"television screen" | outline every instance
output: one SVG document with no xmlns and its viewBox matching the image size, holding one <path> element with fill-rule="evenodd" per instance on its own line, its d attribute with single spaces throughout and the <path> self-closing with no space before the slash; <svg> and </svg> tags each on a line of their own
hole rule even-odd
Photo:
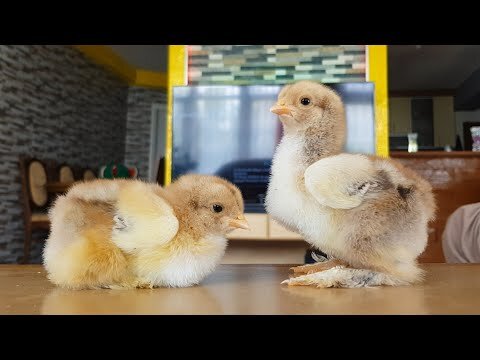
<svg viewBox="0 0 480 360">
<path fill-rule="evenodd" d="M 231 181 L 239 187 L 245 199 L 245 212 L 265 212 L 263 203 L 269 178 L 271 162 L 275 148 L 282 136 L 282 126 L 276 115 L 270 113 L 269 109 L 275 102 L 281 86 L 254 85 L 248 86 L 198 86 L 173 87 L 173 137 L 172 178 L 188 173 L 211 174 L 221 176 Z M 345 105 L 347 124 L 346 152 L 367 153 L 375 153 L 374 100 L 374 83 L 343 83 L 330 85 L 341 97 Z"/>
</svg>

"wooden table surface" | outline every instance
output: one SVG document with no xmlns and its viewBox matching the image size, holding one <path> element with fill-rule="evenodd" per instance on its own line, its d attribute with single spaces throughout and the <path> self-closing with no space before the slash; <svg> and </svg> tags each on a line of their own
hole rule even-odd
<svg viewBox="0 0 480 360">
<path fill-rule="evenodd" d="M 72 291 L 57 288 L 50 284 L 45 276 L 45 272 L 40 265 L 0 265 L 0 314 L 480 314 L 480 264 L 464 265 L 434 264 L 422 264 L 428 273 L 426 282 L 422 285 L 394 288 L 390 287 L 350 289 L 320 289 L 309 287 L 288 287 L 279 283 L 288 276 L 289 266 L 263 265 L 222 265 L 199 286 L 177 289 L 102 290 Z"/>
</svg>

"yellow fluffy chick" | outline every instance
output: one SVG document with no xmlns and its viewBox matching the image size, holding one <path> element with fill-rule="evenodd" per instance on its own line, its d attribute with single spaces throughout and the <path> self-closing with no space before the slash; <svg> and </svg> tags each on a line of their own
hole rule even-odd
<svg viewBox="0 0 480 360">
<path fill-rule="evenodd" d="M 315 285 L 319 287 L 355 287 L 385 285 L 404 285 L 414 283 L 422 279 L 422 272 L 417 263 L 417 258 L 425 249 L 427 242 L 427 223 L 434 218 L 435 203 L 430 184 L 415 173 L 390 159 L 364 155 L 342 153 L 345 136 L 345 116 L 342 101 L 334 91 L 321 84 L 309 81 L 301 81 L 284 87 L 279 94 L 277 104 L 270 110 L 279 116 L 284 128 L 284 135 L 275 152 L 266 199 L 266 210 L 278 221 L 290 229 L 303 235 L 305 240 L 330 256 L 328 261 L 299 267 L 293 269 L 296 276 L 283 282 L 290 285 Z"/>
<path fill-rule="evenodd" d="M 183 287 L 195 285 L 212 272 L 223 256 L 227 243 L 225 235 L 235 228 L 249 228 L 243 214 L 243 200 L 239 189 L 226 180 L 214 176 L 186 175 L 165 188 L 137 180 L 107 180 L 101 179 L 76 185 L 65 195 L 58 198 L 50 211 L 51 231 L 45 246 L 43 256 L 49 279 L 59 286 L 76 289 L 156 287 Z"/>
</svg>

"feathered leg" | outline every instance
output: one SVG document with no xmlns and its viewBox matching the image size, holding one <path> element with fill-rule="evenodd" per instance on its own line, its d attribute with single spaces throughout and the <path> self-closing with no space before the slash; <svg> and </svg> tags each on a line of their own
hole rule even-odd
<svg viewBox="0 0 480 360">
<path fill-rule="evenodd" d="M 408 282 L 383 273 L 376 272 L 371 270 L 363 269 L 356 269 L 341 267 L 335 267 L 328 270 L 300 276 L 283 281 L 282 284 L 288 284 L 289 286 L 304 285 L 313 285 L 320 288 L 338 287 L 339 288 L 352 288 L 376 286 L 386 285 L 391 286 L 408 285 Z"/>
<path fill-rule="evenodd" d="M 333 260 L 327 260 L 322 262 L 318 262 L 313 264 L 301 265 L 303 266 L 292 267 L 291 270 L 293 270 L 295 276 L 307 274 L 312 274 L 318 272 L 325 271 L 332 268 L 339 266 L 346 266 L 347 264 L 341 261 L 336 259 L 331 259 Z"/>
</svg>

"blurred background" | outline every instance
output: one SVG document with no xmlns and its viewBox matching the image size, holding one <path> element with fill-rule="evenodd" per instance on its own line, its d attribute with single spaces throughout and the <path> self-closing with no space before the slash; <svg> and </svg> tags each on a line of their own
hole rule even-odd
<svg viewBox="0 0 480 360">
<path fill-rule="evenodd" d="M 347 136 L 345 151 L 394 157 L 419 173 L 433 184 L 439 205 L 438 218 L 429 226 L 429 244 L 420 262 L 480 262 L 480 237 L 476 204 L 480 202 L 480 46 L 469 45 L 112 45 L 0 45 L 0 230 L 0 263 L 38 263 L 49 226 L 47 211 L 55 197 L 64 192 L 76 181 L 98 178 L 139 178 L 164 185 L 187 172 L 214 174 L 227 178 L 239 186 L 245 198 L 247 217 L 252 227 L 252 232 L 234 231 L 223 263 L 301 263 L 309 260 L 310 249 L 299 235 L 285 230 L 265 213 L 263 203 L 273 152 L 282 135 L 281 123 L 268 111 L 283 84 L 305 79 L 322 82 L 334 88 L 341 96 L 346 106 Z"/>
</svg>

